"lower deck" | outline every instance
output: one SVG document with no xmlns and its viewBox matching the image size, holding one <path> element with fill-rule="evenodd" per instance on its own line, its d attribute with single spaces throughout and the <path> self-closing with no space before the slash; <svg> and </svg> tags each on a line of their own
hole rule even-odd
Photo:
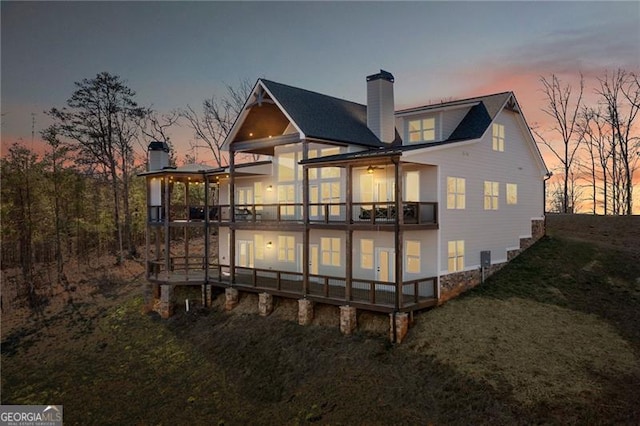
<svg viewBox="0 0 640 426">
<path fill-rule="evenodd" d="M 367 280 L 353 279 L 348 282 L 345 278 L 316 275 L 310 275 L 305 285 L 302 273 L 237 267 L 235 271 L 235 282 L 231 283 L 229 266 L 216 266 L 207 269 L 194 269 L 167 271 L 153 271 L 146 276 L 153 285 L 209 285 L 222 288 L 232 287 L 242 291 L 261 293 L 265 292 L 275 296 L 298 299 L 305 298 L 321 303 L 336 305 L 348 305 L 367 310 L 382 312 L 414 311 L 437 305 L 437 278 L 433 277 L 403 282 L 400 291 L 396 291 L 395 283 Z"/>
</svg>

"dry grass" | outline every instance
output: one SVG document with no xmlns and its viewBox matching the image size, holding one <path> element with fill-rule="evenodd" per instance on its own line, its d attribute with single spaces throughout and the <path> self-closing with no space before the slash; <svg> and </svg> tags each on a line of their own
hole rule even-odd
<svg viewBox="0 0 640 426">
<path fill-rule="evenodd" d="M 405 343 L 392 347 L 387 339 L 388 316 L 359 312 L 360 330 L 348 339 L 338 332 L 336 307 L 318 307 L 313 326 L 297 326 L 297 305 L 295 300 L 276 300 L 275 312 L 266 319 L 257 315 L 257 295 L 244 295 L 232 314 L 222 311 L 223 297 L 218 296 L 211 310 L 194 305 L 188 314 L 181 303 L 175 316 L 163 322 L 156 314 L 143 314 L 142 285 L 116 279 L 109 291 L 74 300 L 2 335 L 2 404 L 65 404 L 65 424 L 304 424 L 314 422 L 333 424 L 486 424 L 550 423 L 555 424 L 636 424 L 640 422 L 640 309 L 640 261 L 636 252 L 564 239 L 547 237 L 481 286 L 444 306 L 418 315 Z M 182 289 L 177 297 L 198 300 L 200 289 Z M 86 287 L 99 288 L 99 282 L 89 282 Z"/>
</svg>

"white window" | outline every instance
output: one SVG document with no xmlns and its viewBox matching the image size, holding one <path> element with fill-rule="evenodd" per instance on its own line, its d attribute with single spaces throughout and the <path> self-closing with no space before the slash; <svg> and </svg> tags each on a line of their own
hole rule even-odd
<svg viewBox="0 0 640 426">
<path fill-rule="evenodd" d="M 341 266 L 341 242 L 340 238 L 335 238 L 321 237 L 321 261 L 323 265 L 330 266 Z"/>
<path fill-rule="evenodd" d="M 499 186 L 499 182 L 484 181 L 484 210 L 498 210 Z"/>
<path fill-rule="evenodd" d="M 517 204 L 518 200 L 517 188 L 517 184 L 506 183 L 506 203 L 509 205 L 513 205 Z"/>
<path fill-rule="evenodd" d="M 435 140 L 435 118 L 426 118 L 424 119 L 414 120 L 410 120 L 408 124 L 408 138 L 410 143 L 426 142 Z"/>
<path fill-rule="evenodd" d="M 369 239 L 362 239 L 360 242 L 360 265 L 362 269 L 373 269 L 374 263 L 373 253 L 374 249 L 374 245 L 373 240 Z"/>
<path fill-rule="evenodd" d="M 285 182 L 294 181 L 295 179 L 296 164 L 295 157 L 296 157 L 294 151 L 289 153 L 283 153 L 279 155 L 278 160 L 278 182 Z"/>
<path fill-rule="evenodd" d="M 279 206 L 281 215 L 289 216 L 293 216 L 295 213 L 295 206 L 293 205 L 295 202 L 295 185 L 278 185 L 278 203 L 283 205 Z"/>
<path fill-rule="evenodd" d="M 253 188 L 249 187 L 240 187 L 237 189 L 237 193 L 236 206 L 245 206 L 253 204 L 254 199 L 253 198 Z"/>
<path fill-rule="evenodd" d="M 360 200 L 363 202 L 373 202 L 373 176 L 370 174 L 360 174 Z"/>
<path fill-rule="evenodd" d="M 264 259 L 264 246 L 265 248 L 264 238 L 262 234 L 255 234 L 254 236 L 255 252 L 255 259 L 262 260 Z"/>
<path fill-rule="evenodd" d="M 338 216 L 340 213 L 340 182 L 323 182 L 321 185 L 321 199 L 323 204 L 331 204 L 329 208 L 329 214 L 333 216 Z"/>
<path fill-rule="evenodd" d="M 493 124 L 493 130 L 492 147 L 494 151 L 500 151 L 500 152 L 504 151 L 504 125 L 500 124 Z"/>
<path fill-rule="evenodd" d="M 321 178 L 325 179 L 330 178 L 340 178 L 340 168 L 336 167 L 321 167 Z M 333 148 L 326 148 L 321 150 L 321 156 L 325 156 L 336 155 L 340 153 L 340 149 L 337 147 Z"/>
<path fill-rule="evenodd" d="M 448 268 L 449 272 L 453 272 L 462 271 L 464 268 L 464 240 L 459 240 L 455 241 L 448 241 Z"/>
<path fill-rule="evenodd" d="M 319 205 L 318 185 L 310 185 L 309 188 L 310 215 L 311 216 L 316 219 L 319 214 L 319 208 L 318 203 Z"/>
<path fill-rule="evenodd" d="M 421 260 L 420 259 L 420 241 L 406 241 L 406 257 L 405 255 L 406 263 L 406 271 L 409 273 L 420 273 Z"/>
<path fill-rule="evenodd" d="M 254 263 L 253 241 L 237 240 L 237 254 L 236 265 L 242 267 L 254 268 Z"/>
<path fill-rule="evenodd" d="M 465 209 L 465 191 L 466 183 L 464 178 L 451 177 L 447 177 L 447 209 Z"/>
<path fill-rule="evenodd" d="M 416 202 L 420 201 L 419 197 L 420 193 L 420 175 L 418 171 L 410 171 L 405 173 L 405 184 L 404 186 L 405 196 L 404 200 L 410 202 Z"/>
<path fill-rule="evenodd" d="M 312 179 L 317 179 L 317 168 L 313 167 L 308 169 L 309 179 L 314 180 Z M 308 159 L 318 158 L 318 150 L 314 149 L 310 149 L 308 152 Z"/>
<path fill-rule="evenodd" d="M 288 262 L 292 263 L 295 262 L 295 238 L 292 236 L 278 236 L 278 260 L 284 262 Z"/>
<path fill-rule="evenodd" d="M 254 185 L 254 203 L 256 206 L 256 210 L 261 210 L 264 208 L 262 207 L 263 201 L 263 187 L 262 182 L 255 182 Z"/>
</svg>

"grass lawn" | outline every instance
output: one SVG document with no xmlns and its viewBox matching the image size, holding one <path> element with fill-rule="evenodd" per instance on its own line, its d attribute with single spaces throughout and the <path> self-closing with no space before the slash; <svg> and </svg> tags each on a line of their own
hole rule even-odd
<svg viewBox="0 0 640 426">
<path fill-rule="evenodd" d="M 218 307 L 181 312 L 167 321 L 143 313 L 140 287 L 111 297 L 109 304 L 72 303 L 55 315 L 38 320 L 2 338 L 2 404 L 64 404 L 65 424 L 303 424 L 313 422 L 337 424 L 407 424 L 618 423 L 636 424 L 640 422 L 640 264 L 639 253 L 557 238 L 545 238 L 479 287 L 441 307 L 416 315 L 416 322 L 402 346 L 389 345 L 386 334 L 359 331 L 352 337 L 342 337 L 336 325 L 300 327 L 294 322 L 295 310 L 287 301 L 278 301 L 275 312 L 267 319 L 238 309 L 229 315 Z M 256 301 L 247 295 L 246 305 Z"/>
</svg>

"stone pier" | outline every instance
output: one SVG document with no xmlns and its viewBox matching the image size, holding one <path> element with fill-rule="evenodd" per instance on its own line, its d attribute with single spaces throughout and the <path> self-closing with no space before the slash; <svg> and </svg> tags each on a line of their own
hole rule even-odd
<svg viewBox="0 0 640 426">
<path fill-rule="evenodd" d="M 401 343 L 404 339 L 408 333 L 409 321 L 409 313 L 390 313 L 390 341 L 393 343 Z M 395 337 L 394 334 L 394 319 L 395 321 Z"/>
<path fill-rule="evenodd" d="M 298 321 L 300 325 L 310 325 L 313 319 L 314 313 L 314 305 L 312 301 L 305 299 L 298 299 Z"/>
<path fill-rule="evenodd" d="M 267 293 L 260 293 L 259 296 L 258 307 L 259 315 L 265 317 L 271 314 L 273 310 L 273 296 Z"/>
<path fill-rule="evenodd" d="M 357 327 L 357 321 L 356 308 L 347 305 L 345 306 L 340 306 L 340 331 L 345 335 L 350 335 L 354 332 Z"/>
<path fill-rule="evenodd" d="M 160 294 L 159 313 L 163 319 L 167 319 L 173 315 L 173 285 L 160 285 Z"/>
<path fill-rule="evenodd" d="M 211 307 L 212 305 L 212 286 L 210 285 L 203 285 L 201 286 L 202 294 L 202 305 L 205 307 Z"/>
<path fill-rule="evenodd" d="M 239 299 L 239 293 L 237 289 L 233 288 L 226 288 L 225 291 L 225 310 L 229 311 L 233 309 L 238 303 Z"/>
</svg>

